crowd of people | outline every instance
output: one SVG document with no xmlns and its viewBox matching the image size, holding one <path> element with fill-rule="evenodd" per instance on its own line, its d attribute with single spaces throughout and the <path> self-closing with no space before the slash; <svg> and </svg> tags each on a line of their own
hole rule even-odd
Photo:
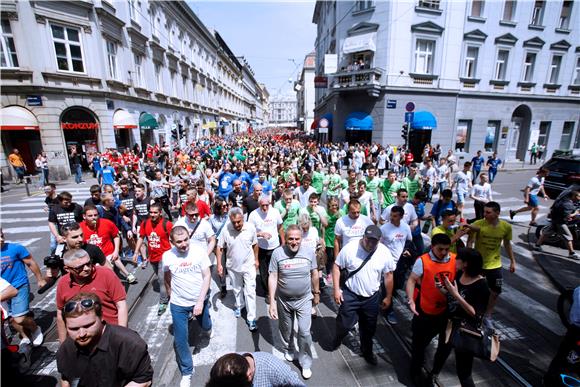
<svg viewBox="0 0 580 387">
<path fill-rule="evenodd" d="M 41 292 L 55 284 L 59 349 L 56 362 L 64 385 L 148 385 L 152 382 L 153 370 L 144 340 L 128 328 L 128 308 L 123 280 L 133 285 L 137 280 L 131 270 L 150 266 L 159 285 L 158 316 L 170 311 L 173 323 L 174 348 L 182 386 L 190 386 L 194 369 L 189 343 L 189 320 L 195 318 L 201 327 L 200 338 L 206 342 L 226 332 L 213 332 L 210 302 L 210 283 L 215 280 L 222 298 L 232 291 L 235 301 L 232 318 L 244 318 L 250 332 L 257 332 L 257 287 L 263 288 L 270 318 L 278 321 L 284 359 L 290 362 L 297 358 L 304 381 L 312 377 L 311 326 L 323 290 L 330 293 L 338 308 L 333 349 L 340 347 L 346 335 L 358 326 L 361 354 L 370 365 L 379 363 L 371 345 L 381 313 L 391 325 L 399 323 L 392 301 L 397 290 L 406 295 L 409 309 L 413 314 L 410 374 L 417 385 L 431 385 L 453 347 L 444 339 L 448 320 L 456 328 L 465 323 L 493 327 L 493 309 L 502 290 L 501 246 L 505 247 L 512 274 L 516 270 L 510 223 L 500 219 L 501 206 L 493 200 L 491 185 L 502 163 L 495 153 L 485 161 L 480 151 L 460 168 L 452 150 L 442 157 L 440 146 L 426 147 L 422 160 L 414 160 L 412 153 L 390 145 L 319 144 L 301 133 L 278 131 L 201 139 L 184 148 L 172 149 L 168 146 L 112 150 L 91 155 L 90 165 L 98 183 L 88 187 L 91 196 L 80 206 L 71 194 L 46 181 L 45 192 L 51 243 L 45 276 L 25 248 L 2 237 L 2 292 L 10 286 L 18 290 L 8 302 L 13 325 L 21 339 L 20 352 L 43 343 L 43 333 L 29 315 L 27 266 L 34 274 Z M 238 386 L 301 385 L 305 384 L 286 363 L 267 353 L 224 354 L 213 366 L 207 386 Z M 473 353 L 456 353 L 457 373 L 462 386 L 474 386 L 471 376 Z M 528 187 L 525 210 L 532 210 L 532 223 L 537 213 L 537 195 L 547 171 L 540 170 Z M 431 373 L 423 372 L 426 347 L 439 334 L 439 343 Z M 77 184 L 83 184 L 77 153 L 71 152 Z M 473 199 L 476 216 L 469 219 L 463 214 L 467 200 Z M 92 353 L 106 343 L 114 351 Z M 87 367 L 93 362 L 99 362 L 100 367 Z M 297 326 L 297 348 L 293 338 Z"/>
</svg>

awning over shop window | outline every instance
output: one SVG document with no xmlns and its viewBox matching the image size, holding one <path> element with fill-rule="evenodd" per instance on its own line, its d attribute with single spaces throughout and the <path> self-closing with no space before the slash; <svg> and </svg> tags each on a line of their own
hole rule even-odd
<svg viewBox="0 0 580 387">
<path fill-rule="evenodd" d="M 38 121 L 32 112 L 20 106 L 9 106 L 1 109 L 0 112 L 0 130 L 39 130 Z"/>
<path fill-rule="evenodd" d="M 348 116 L 345 122 L 345 129 L 348 130 L 369 130 L 369 131 L 373 130 L 373 118 L 369 114 L 362 112 L 351 112 Z"/>
<path fill-rule="evenodd" d="M 411 128 L 417 130 L 433 130 L 437 128 L 437 122 L 435 116 L 431 112 L 425 111 L 419 111 L 414 113 L 413 120 L 411 124 Z"/>
<path fill-rule="evenodd" d="M 352 36 L 346 38 L 343 44 L 343 53 L 347 54 L 365 51 L 376 51 L 376 32 Z"/>
<path fill-rule="evenodd" d="M 145 130 L 156 129 L 160 126 L 154 116 L 148 113 L 143 113 L 140 118 L 139 123 L 140 128 Z"/>
<path fill-rule="evenodd" d="M 310 129 L 316 129 L 318 126 L 318 120 L 320 119 L 316 118 L 315 118 L 311 125 Z"/>
<path fill-rule="evenodd" d="M 113 118 L 113 129 L 130 129 L 137 128 L 137 124 L 135 119 L 133 115 L 125 110 L 120 109 L 115 112 Z"/>
</svg>

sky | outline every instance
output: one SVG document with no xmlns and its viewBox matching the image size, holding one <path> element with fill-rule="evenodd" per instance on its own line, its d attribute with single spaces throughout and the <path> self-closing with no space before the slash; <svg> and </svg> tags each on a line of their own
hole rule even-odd
<svg viewBox="0 0 580 387">
<path fill-rule="evenodd" d="M 257 81 L 265 84 L 271 96 L 293 93 L 293 83 L 289 82 L 289 77 L 294 81 L 301 70 L 304 57 L 313 50 L 316 36 L 316 25 L 312 23 L 312 18 L 315 1 L 246 1 L 238 0 L 226 1 L 194 0 L 186 2 L 207 27 L 218 31 L 236 56 L 244 56 L 254 71 Z"/>
</svg>

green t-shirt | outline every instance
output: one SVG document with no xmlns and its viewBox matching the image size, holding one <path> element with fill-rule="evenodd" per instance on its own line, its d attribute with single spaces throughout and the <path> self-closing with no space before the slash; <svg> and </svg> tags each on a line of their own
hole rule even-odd
<svg viewBox="0 0 580 387">
<path fill-rule="evenodd" d="M 340 175 L 336 174 L 329 175 L 328 178 L 328 182 L 327 195 L 336 197 L 339 196 L 342 186 L 342 180 L 340 176 Z M 337 187 L 334 189 L 332 188 Z"/>
<path fill-rule="evenodd" d="M 283 227 L 285 231 L 289 225 L 293 224 L 297 224 L 298 220 L 298 216 L 301 208 L 300 204 L 297 200 L 293 200 L 291 206 L 286 215 L 282 217 L 283 221 Z M 276 208 L 282 215 L 286 210 L 286 204 L 283 199 L 278 201 L 274 204 L 274 208 Z"/>
<path fill-rule="evenodd" d="M 268 181 L 272 186 L 273 190 L 275 190 L 277 186 L 278 182 L 278 177 L 276 176 L 270 176 L 268 177 Z"/>
<path fill-rule="evenodd" d="M 448 238 L 453 238 L 456 232 L 456 230 L 452 229 L 445 229 L 443 225 L 440 225 L 432 229 L 431 236 L 432 237 L 437 234 L 445 234 L 450 237 Z M 457 248 L 456 243 L 453 243 L 450 248 L 450 252 L 457 253 Z"/>
<path fill-rule="evenodd" d="M 395 203 L 396 197 L 396 191 L 404 186 L 401 182 L 395 181 L 392 185 L 388 179 L 385 179 L 381 187 L 383 194 L 384 199 L 382 208 L 385 208 L 390 205 Z"/>
<path fill-rule="evenodd" d="M 307 208 L 302 208 L 299 213 L 305 213 L 309 215 L 313 227 L 317 229 L 318 233 L 318 235 L 322 235 L 322 229 L 321 220 L 319 214 L 309 207 L 305 207 Z M 320 211 L 321 211 L 324 216 L 327 216 L 326 210 L 322 206 L 318 206 Z"/>
<path fill-rule="evenodd" d="M 312 184 L 311 182 L 312 187 L 316 190 L 316 193 L 320 195 L 322 192 L 324 184 L 325 174 L 321 172 L 314 171 L 312 174 Z"/>
<path fill-rule="evenodd" d="M 512 226 L 507 222 L 500 219 L 497 226 L 490 225 L 485 219 L 474 221 L 473 225 L 481 229 L 476 234 L 475 249 L 480 252 L 483 258 L 483 269 L 495 269 L 501 267 L 501 245 L 503 240 L 512 240 Z"/>
<path fill-rule="evenodd" d="M 403 184 L 404 188 L 408 191 L 409 197 L 409 202 L 413 199 L 415 195 L 421 188 L 420 180 L 420 176 L 417 174 L 414 179 L 410 179 L 409 177 L 405 177 L 403 180 Z"/>
<path fill-rule="evenodd" d="M 328 225 L 325 229 L 325 236 L 324 234 L 325 242 L 326 247 L 333 247 L 335 238 L 336 237 L 334 232 L 336 223 L 338 219 L 342 217 L 345 213 L 342 210 L 338 210 L 334 215 L 327 213 Z"/>
<path fill-rule="evenodd" d="M 378 195 L 379 188 L 383 180 L 375 176 L 372 180 L 367 177 L 365 181 L 366 181 L 367 191 L 372 193 L 374 203 L 378 203 L 379 202 Z"/>
<path fill-rule="evenodd" d="M 293 173 L 290 171 L 282 171 L 280 174 L 281 178 L 282 177 L 285 182 L 288 182 L 289 180 L 289 176 Z"/>
</svg>

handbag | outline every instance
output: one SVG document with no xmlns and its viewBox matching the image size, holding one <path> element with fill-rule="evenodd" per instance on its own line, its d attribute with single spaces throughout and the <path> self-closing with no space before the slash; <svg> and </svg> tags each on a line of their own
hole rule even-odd
<svg viewBox="0 0 580 387">
<path fill-rule="evenodd" d="M 346 286 L 346 281 L 349 279 L 361 270 L 370 259 L 372 255 L 373 255 L 375 251 L 374 251 L 370 253 L 369 253 L 365 259 L 357 269 L 352 272 L 349 272 L 347 268 L 342 268 L 340 271 L 340 275 L 339 284 L 342 289 Z"/>
<path fill-rule="evenodd" d="M 459 323 L 448 320 L 446 332 L 446 343 L 450 343 L 457 351 L 472 353 L 475 357 L 493 362 L 497 359 L 500 349 L 500 340 L 499 335 L 492 329 L 486 327 L 479 323 L 475 326 L 462 319 Z"/>
</svg>

